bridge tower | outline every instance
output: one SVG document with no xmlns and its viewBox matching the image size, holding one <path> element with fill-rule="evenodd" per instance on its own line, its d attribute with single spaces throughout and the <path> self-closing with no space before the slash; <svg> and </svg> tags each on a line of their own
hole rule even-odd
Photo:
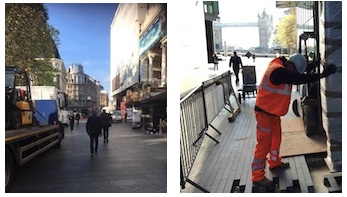
<svg viewBox="0 0 347 197">
<path fill-rule="evenodd" d="M 213 31 L 214 47 L 215 51 L 219 52 L 220 50 L 224 50 L 225 52 L 226 47 L 222 42 L 222 28 L 230 27 L 237 28 L 258 27 L 259 35 L 259 45 L 256 49 L 260 52 L 267 52 L 269 48 L 269 44 L 273 30 L 273 17 L 266 13 L 265 8 L 261 14 L 258 13 L 258 21 L 256 22 L 238 22 L 224 23 L 217 21 L 213 21 Z"/>
<path fill-rule="evenodd" d="M 258 13 L 258 19 L 259 37 L 259 49 L 263 51 L 267 51 L 269 48 L 269 44 L 271 36 L 273 29 L 273 19 L 272 14 L 270 17 L 266 12 L 264 8 L 262 15 Z"/>
</svg>

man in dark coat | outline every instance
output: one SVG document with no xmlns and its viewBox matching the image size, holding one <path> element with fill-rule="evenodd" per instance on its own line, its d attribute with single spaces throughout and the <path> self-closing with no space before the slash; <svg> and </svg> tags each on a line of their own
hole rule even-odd
<svg viewBox="0 0 347 197">
<path fill-rule="evenodd" d="M 71 113 L 71 115 L 69 117 L 70 130 L 71 132 L 72 133 L 74 129 L 74 122 L 75 118 L 73 113 Z"/>
<path fill-rule="evenodd" d="M 58 111 L 56 109 L 55 112 L 54 112 L 49 115 L 48 124 L 55 125 L 55 124 L 59 124 L 59 128 L 61 133 L 61 139 L 64 139 L 64 128 L 63 124 L 59 121 L 58 115 Z"/>
<path fill-rule="evenodd" d="M 236 51 L 233 52 L 234 56 L 231 56 L 229 63 L 229 67 L 230 69 L 231 65 L 233 66 L 233 70 L 236 78 L 236 84 L 240 83 L 239 82 L 239 73 L 240 67 L 242 68 L 243 66 L 241 58 L 238 56 Z"/>
<path fill-rule="evenodd" d="M 108 143 L 109 130 L 109 126 L 112 124 L 110 122 L 112 118 L 104 109 L 100 115 L 101 123 L 101 124 L 104 136 L 104 143 Z"/>
<path fill-rule="evenodd" d="M 94 155 L 94 150 L 96 154 L 97 153 L 98 145 L 98 138 L 101 133 L 101 120 L 99 116 L 98 117 L 96 112 L 93 112 L 91 117 L 89 117 L 86 124 L 86 128 L 87 132 L 90 137 L 90 145 L 91 157 L 95 156 Z M 95 146 L 94 148 L 94 144 L 95 142 Z"/>
</svg>

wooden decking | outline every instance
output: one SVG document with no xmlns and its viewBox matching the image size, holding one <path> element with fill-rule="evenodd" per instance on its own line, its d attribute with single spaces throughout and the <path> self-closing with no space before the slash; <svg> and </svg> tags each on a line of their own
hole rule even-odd
<svg viewBox="0 0 347 197">
<path fill-rule="evenodd" d="M 218 144 L 209 138 L 205 138 L 203 142 L 188 178 L 203 188 L 212 193 L 231 193 L 238 192 L 242 193 L 263 192 L 294 192 L 305 193 L 314 192 L 313 182 L 304 156 L 296 156 L 283 158 L 284 161 L 290 162 L 290 168 L 284 171 L 274 172 L 270 172 L 267 167 L 266 176 L 271 179 L 276 183 L 275 190 L 271 191 L 267 191 L 263 188 L 253 187 L 251 179 L 251 165 L 255 143 L 256 126 L 255 119 L 253 112 L 255 99 L 251 98 L 242 102 L 241 111 L 236 118 L 234 122 L 228 122 L 229 111 L 223 109 L 219 115 L 215 119 L 212 123 L 213 127 L 217 128 L 221 132 L 220 136 L 214 129 L 210 129 L 206 132 L 212 136 L 220 142 Z M 182 193 L 200 193 L 202 191 L 187 182 L 185 189 L 181 190 Z"/>
</svg>

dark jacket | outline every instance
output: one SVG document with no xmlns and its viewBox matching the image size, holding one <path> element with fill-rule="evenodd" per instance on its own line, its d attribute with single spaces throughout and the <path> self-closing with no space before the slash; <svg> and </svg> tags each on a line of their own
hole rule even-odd
<svg viewBox="0 0 347 197">
<path fill-rule="evenodd" d="M 58 114 L 56 110 L 54 113 L 52 113 L 49 115 L 48 124 L 58 124 L 59 120 L 58 119 Z"/>
<path fill-rule="evenodd" d="M 319 66 L 319 63 L 315 62 L 309 62 L 306 68 L 306 72 L 308 73 L 301 74 L 297 72 L 291 71 L 286 70 L 288 69 L 283 68 L 279 68 L 273 71 L 270 77 L 271 82 L 276 85 L 278 85 L 282 83 L 289 84 L 294 84 L 296 85 L 308 83 L 317 81 L 321 78 L 325 77 L 326 73 L 324 74 L 315 73 L 311 73 L 312 70 L 318 66 Z M 284 65 L 287 61 L 287 60 L 283 55 L 280 59 L 283 63 Z"/>
<path fill-rule="evenodd" d="M 241 65 L 242 68 L 243 66 L 242 61 L 240 57 L 238 56 L 232 56 L 230 59 L 229 63 L 229 67 L 231 67 L 232 64 L 233 66 L 233 70 L 239 70 Z"/>
<path fill-rule="evenodd" d="M 74 114 L 71 114 L 69 117 L 70 126 L 71 125 L 75 124 L 74 123 L 74 119 L 75 120 Z"/>
<path fill-rule="evenodd" d="M 80 114 L 78 112 L 75 117 L 76 120 L 79 120 L 80 118 Z"/>
<path fill-rule="evenodd" d="M 92 116 L 88 118 L 86 125 L 86 128 L 88 135 L 92 136 L 96 136 L 100 134 L 101 132 L 101 121 L 100 117 L 95 114 L 92 115 Z"/>
<path fill-rule="evenodd" d="M 218 64 L 218 58 L 217 54 L 213 54 L 212 56 L 214 61 L 214 64 Z"/>
<path fill-rule="evenodd" d="M 103 111 L 100 115 L 101 123 L 102 127 L 106 127 L 110 126 L 111 116 L 108 114 L 104 112 Z"/>
</svg>

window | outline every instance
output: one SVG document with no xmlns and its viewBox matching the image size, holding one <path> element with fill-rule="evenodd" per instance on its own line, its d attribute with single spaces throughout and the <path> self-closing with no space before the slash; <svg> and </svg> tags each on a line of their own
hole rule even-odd
<svg viewBox="0 0 347 197">
<path fill-rule="evenodd" d="M 219 8 L 218 1 L 205 1 L 203 2 L 204 4 L 204 12 L 210 14 L 219 14 Z"/>
</svg>

